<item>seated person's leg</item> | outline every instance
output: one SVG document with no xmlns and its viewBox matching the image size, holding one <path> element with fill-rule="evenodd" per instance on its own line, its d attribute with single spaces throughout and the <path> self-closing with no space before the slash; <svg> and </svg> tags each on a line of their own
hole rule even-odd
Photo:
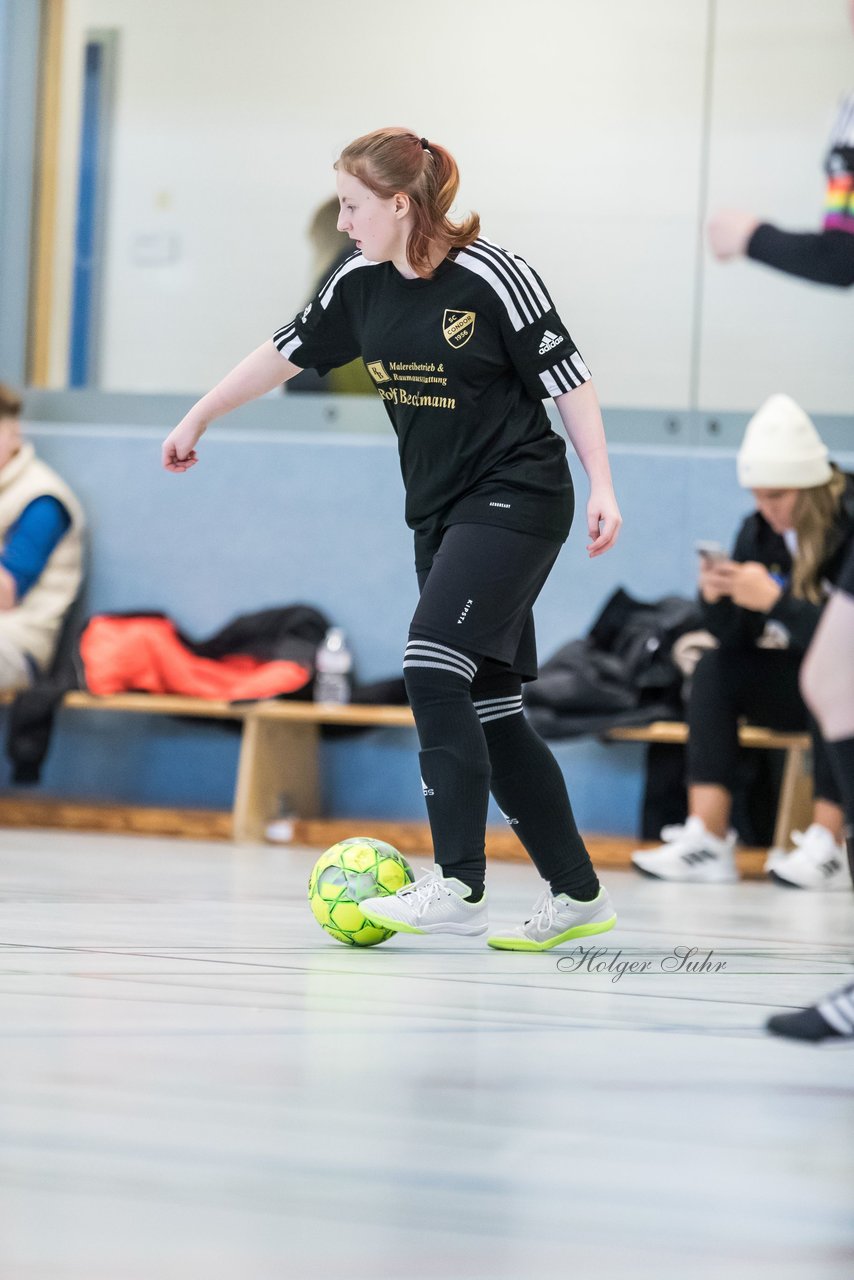
<svg viewBox="0 0 854 1280">
<path fill-rule="evenodd" d="M 735 834 L 728 829 L 739 763 L 738 725 L 741 718 L 768 728 L 798 730 L 806 727 L 807 713 L 798 690 L 798 662 L 795 656 L 781 651 L 721 648 L 704 653 L 694 673 L 687 715 L 689 728 L 688 765 L 689 818 L 684 827 L 665 828 L 662 848 L 633 853 L 633 862 L 642 872 L 663 879 L 716 883 L 738 879 L 734 858 Z"/>
<path fill-rule="evenodd" d="M 720 883 L 737 879 L 734 856 L 734 837 L 729 831 L 733 789 L 737 774 L 739 749 L 738 740 L 741 682 L 733 652 L 715 648 L 704 653 L 694 672 L 687 712 L 689 731 L 688 756 L 688 819 L 684 826 L 667 827 L 662 831 L 663 845 L 656 849 L 636 851 L 631 857 L 635 866 L 645 874 L 662 879 Z"/>
<path fill-rule="evenodd" d="M 785 886 L 819 891 L 850 890 L 851 880 L 844 843 L 844 816 L 840 791 L 827 746 L 815 721 L 811 719 L 814 801 L 811 823 L 805 832 L 794 832 L 792 838 L 794 847 L 792 851 L 772 850 L 765 868 L 773 880 Z"/>
</svg>

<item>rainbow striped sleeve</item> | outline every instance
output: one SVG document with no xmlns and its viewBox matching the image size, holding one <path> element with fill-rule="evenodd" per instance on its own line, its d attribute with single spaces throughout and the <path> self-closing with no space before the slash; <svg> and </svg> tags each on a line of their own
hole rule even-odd
<svg viewBox="0 0 854 1280">
<path fill-rule="evenodd" d="M 826 191 L 824 213 L 824 229 L 842 230 L 854 234 L 854 94 L 850 94 L 841 104 L 831 135 L 826 167 L 828 179 Z"/>
<path fill-rule="evenodd" d="M 825 201 L 824 224 L 825 229 L 837 229 L 854 233 L 854 173 L 831 178 L 828 182 Z"/>
</svg>

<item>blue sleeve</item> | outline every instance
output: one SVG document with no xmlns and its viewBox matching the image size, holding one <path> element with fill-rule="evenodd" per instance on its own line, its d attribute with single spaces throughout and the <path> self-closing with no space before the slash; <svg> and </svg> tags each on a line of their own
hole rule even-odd
<svg viewBox="0 0 854 1280">
<path fill-rule="evenodd" d="M 22 598 L 40 577 L 55 547 L 70 527 L 71 519 L 68 510 L 56 497 L 45 495 L 30 502 L 18 519 L 9 529 L 0 556 L 0 563 L 15 580 L 18 600 Z"/>
</svg>

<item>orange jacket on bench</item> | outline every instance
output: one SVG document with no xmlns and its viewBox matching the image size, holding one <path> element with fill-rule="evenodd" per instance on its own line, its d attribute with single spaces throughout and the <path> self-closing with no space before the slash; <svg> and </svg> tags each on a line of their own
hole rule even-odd
<svg viewBox="0 0 854 1280">
<path fill-rule="evenodd" d="M 197 656 L 182 643 L 172 622 L 167 618 L 152 616 L 132 617 L 96 616 L 90 620 L 81 637 L 80 646 L 88 688 L 93 694 L 104 695 L 130 691 L 179 694 L 214 700 L 238 701 L 268 698 L 295 692 L 308 684 L 312 673 L 308 668 L 291 661 L 263 661 L 242 653 L 214 659 Z"/>
</svg>

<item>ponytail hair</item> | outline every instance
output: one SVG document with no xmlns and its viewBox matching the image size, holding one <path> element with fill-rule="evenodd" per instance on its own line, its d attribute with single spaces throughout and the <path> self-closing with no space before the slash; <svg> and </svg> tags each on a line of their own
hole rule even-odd
<svg viewBox="0 0 854 1280">
<path fill-rule="evenodd" d="M 447 216 L 459 188 L 459 170 L 453 157 L 446 149 L 401 127 L 388 127 L 362 136 L 345 147 L 334 167 L 354 176 L 381 199 L 389 199 L 399 192 L 410 197 L 414 223 L 407 245 L 407 260 L 417 275 L 425 278 L 431 276 L 430 248 L 438 242 L 453 248 L 464 248 L 478 237 L 480 230 L 480 217 L 474 212 L 460 223 L 453 222 Z"/>
</svg>

